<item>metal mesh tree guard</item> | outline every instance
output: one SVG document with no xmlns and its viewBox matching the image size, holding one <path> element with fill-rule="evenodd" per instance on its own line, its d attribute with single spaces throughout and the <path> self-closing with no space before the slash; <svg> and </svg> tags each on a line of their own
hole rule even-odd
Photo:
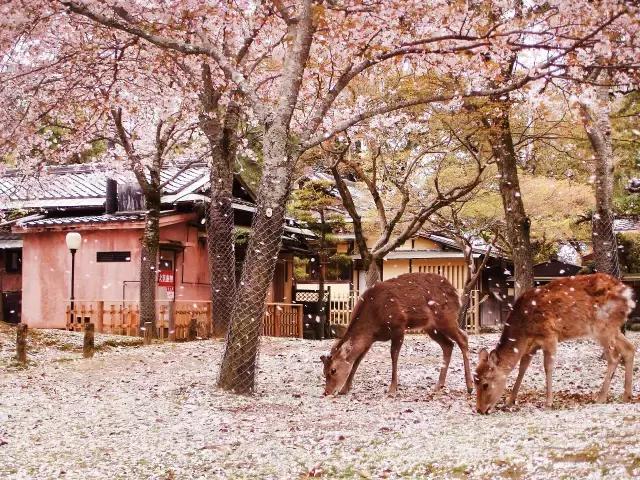
<svg viewBox="0 0 640 480">
<path fill-rule="evenodd" d="M 609 274 L 617 278 L 621 278 L 617 241 L 614 229 L 614 216 L 609 210 L 600 210 L 592 216 L 592 234 L 595 271 Z"/>
<path fill-rule="evenodd" d="M 160 233 L 159 220 L 160 215 L 159 198 L 158 194 L 157 206 L 154 202 L 147 201 L 147 212 L 145 218 L 145 224 L 141 246 L 140 287 L 140 325 L 141 333 L 144 333 L 145 324 L 151 323 L 151 336 L 154 337 L 156 333 L 156 303 L 157 265 Z"/>
<path fill-rule="evenodd" d="M 212 193 L 211 201 L 207 210 L 207 245 L 208 251 L 211 291 L 213 326 L 214 336 L 222 336 L 227 332 L 231 319 L 236 288 L 235 269 L 234 226 L 234 214 L 230 192 L 222 192 L 218 194 Z"/>
<path fill-rule="evenodd" d="M 228 331 L 225 351 L 222 362 L 218 384 L 222 388 L 236 393 L 247 394 L 253 393 L 255 386 L 255 370 L 257 364 L 260 338 L 267 294 L 272 280 L 281 245 L 281 240 L 284 229 L 285 211 L 284 206 L 267 207 L 264 202 L 259 202 L 254 219 L 250 240 L 248 245 L 240 282 L 237 289 L 232 321 Z M 270 205 L 284 205 L 284 202 L 273 201 Z"/>
</svg>

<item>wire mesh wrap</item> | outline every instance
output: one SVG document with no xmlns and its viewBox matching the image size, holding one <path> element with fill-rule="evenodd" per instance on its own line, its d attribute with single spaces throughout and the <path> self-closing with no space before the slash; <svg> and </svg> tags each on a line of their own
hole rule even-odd
<svg viewBox="0 0 640 480">
<path fill-rule="evenodd" d="M 211 202 L 207 208 L 207 242 L 211 290 L 213 330 L 215 336 L 222 336 L 226 334 L 231 319 L 236 288 L 235 269 L 234 224 L 234 215 L 231 196 L 230 192 L 212 195 Z"/>
<path fill-rule="evenodd" d="M 150 324 L 152 338 L 156 333 L 156 303 L 157 267 L 160 232 L 159 219 L 160 215 L 159 200 L 158 201 L 158 206 L 152 205 L 147 201 L 147 212 L 145 216 L 145 226 L 141 246 L 140 287 L 140 334 L 144 333 L 145 324 Z"/>
<path fill-rule="evenodd" d="M 258 358 L 259 344 L 265 310 L 265 301 L 272 281 L 284 230 L 285 210 L 284 206 L 267 207 L 264 202 L 260 202 L 255 213 L 250 240 L 248 245 L 240 282 L 237 288 L 232 321 L 229 329 L 218 383 L 221 388 L 241 394 L 250 394 L 254 392 L 256 367 Z M 270 205 L 284 205 L 284 200 L 276 198 Z"/>
<path fill-rule="evenodd" d="M 620 265 L 619 262 L 617 241 L 614 229 L 614 219 L 613 214 L 609 211 L 601 211 L 594 214 L 592 219 L 593 245 L 595 271 L 609 274 L 617 278 L 621 277 Z"/>
</svg>

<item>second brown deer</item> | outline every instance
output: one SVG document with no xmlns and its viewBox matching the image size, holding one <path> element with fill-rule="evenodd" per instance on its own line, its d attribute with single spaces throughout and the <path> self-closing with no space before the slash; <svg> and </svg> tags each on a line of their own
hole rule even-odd
<svg viewBox="0 0 640 480">
<path fill-rule="evenodd" d="M 621 359 L 625 365 L 624 401 L 631 401 L 633 366 L 635 347 L 621 332 L 621 326 L 626 322 L 628 315 L 635 306 L 632 289 L 613 277 L 599 273 L 555 280 L 544 286 L 527 291 L 516 301 L 506 323 L 497 347 L 489 353 L 485 348 L 481 350 L 475 377 L 477 397 L 477 409 L 479 413 L 489 413 L 504 393 L 508 375 L 519 362 L 519 372 L 509 399 L 509 404 L 515 403 L 521 382 L 535 352 L 542 349 L 544 356 L 544 366 L 546 377 L 546 407 L 552 406 L 552 375 L 558 342 L 585 337 L 594 339 L 602 346 L 608 364 L 603 384 L 597 397 L 598 402 L 605 402 L 613 375 Z"/>
<path fill-rule="evenodd" d="M 436 389 L 441 388 L 444 384 L 455 341 L 462 351 L 467 389 L 471 393 L 473 386 L 468 357 L 468 345 L 466 333 L 458 328 L 457 315 L 460 304 L 456 290 L 444 277 L 429 273 L 409 273 L 377 284 L 365 291 L 354 307 L 349 325 L 343 337 L 333 346 L 330 355 L 320 357 L 324 365 L 324 375 L 326 380 L 325 395 L 337 393 L 345 394 L 349 391 L 357 368 L 374 341 L 391 341 L 392 376 L 389 393 L 394 394 L 397 389 L 397 361 L 406 330 L 412 328 L 420 328 L 426 330 L 427 334 L 440 345 L 443 351 L 443 361 Z"/>
</svg>

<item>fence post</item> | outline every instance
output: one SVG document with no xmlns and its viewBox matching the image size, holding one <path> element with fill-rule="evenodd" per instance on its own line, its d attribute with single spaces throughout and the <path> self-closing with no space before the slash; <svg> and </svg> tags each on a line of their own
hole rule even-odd
<svg viewBox="0 0 640 480">
<path fill-rule="evenodd" d="M 101 300 L 97 302 L 97 312 L 95 330 L 100 333 L 105 333 L 103 332 L 104 324 L 104 301 Z"/>
<path fill-rule="evenodd" d="M 144 344 L 146 345 L 150 345 L 153 332 L 152 331 L 152 322 L 145 322 L 144 325 L 145 330 L 144 331 Z"/>
<path fill-rule="evenodd" d="M 212 339 L 215 335 L 215 331 L 213 323 L 212 305 L 211 302 L 207 302 L 205 310 L 206 310 L 205 316 L 206 314 L 207 336 Z"/>
<path fill-rule="evenodd" d="M 298 333 L 299 338 L 303 338 L 304 331 L 303 328 L 303 324 L 304 318 L 303 320 L 304 315 L 303 310 L 303 306 L 301 305 L 297 308 L 298 314 L 297 312 L 298 322 Z"/>
<path fill-rule="evenodd" d="M 27 360 L 27 343 L 28 327 L 26 323 L 21 323 L 17 325 L 16 336 L 16 358 L 19 363 L 26 364 Z"/>
<path fill-rule="evenodd" d="M 196 340 L 197 336 L 197 321 L 196 317 L 191 317 L 189 324 L 188 331 L 188 340 L 191 341 Z"/>
<path fill-rule="evenodd" d="M 169 305 L 169 311 L 168 330 L 169 328 L 168 337 L 169 341 L 175 341 L 176 339 L 175 325 L 176 313 L 176 301 L 171 301 Z"/>
<path fill-rule="evenodd" d="M 280 337 L 282 334 L 281 329 L 282 325 L 282 321 L 283 307 L 276 304 L 273 308 L 274 333 L 274 337 Z"/>
<path fill-rule="evenodd" d="M 83 356 L 85 358 L 92 358 L 94 354 L 94 350 L 95 342 L 94 344 L 95 330 L 95 325 L 92 323 L 86 323 L 84 326 Z"/>
</svg>

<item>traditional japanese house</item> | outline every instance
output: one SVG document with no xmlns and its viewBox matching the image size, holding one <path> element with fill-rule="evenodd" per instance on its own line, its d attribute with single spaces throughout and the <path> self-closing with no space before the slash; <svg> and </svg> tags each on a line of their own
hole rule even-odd
<svg viewBox="0 0 640 480">
<path fill-rule="evenodd" d="M 4 243 L 5 271 L 2 277 L 8 288 L 17 288 L 21 282 L 22 297 L 21 320 L 32 327 L 61 328 L 98 317 L 105 325 L 110 321 L 130 330 L 135 326 L 139 298 L 140 242 L 145 222 L 142 195 L 130 178 L 93 166 L 49 167 L 35 184 L 17 173 L 10 172 L 0 179 L 4 211 L 22 211 L 24 216 L 11 225 L 11 239 Z M 160 247 L 156 296 L 161 318 L 168 317 L 171 306 L 203 320 L 216 313 L 209 310 L 210 288 L 204 217 L 208 200 L 209 172 L 205 165 L 192 165 L 186 168 L 172 167 L 162 172 L 163 187 L 160 223 Z M 300 310 L 291 305 L 293 254 L 304 255 L 308 253 L 304 237 L 310 233 L 288 220 L 276 272 L 267 302 L 280 304 L 301 318 Z M 234 179 L 234 222 L 238 230 L 248 232 L 255 207 L 253 195 L 240 176 Z M 74 303 L 70 303 L 71 283 L 71 255 L 64 241 L 68 232 L 79 232 L 83 239 L 75 257 Z M 243 259 L 243 245 L 239 244 L 237 250 L 238 265 Z M 20 280 L 6 276 L 20 270 Z M 12 304 L 7 291 L 7 305 Z M 17 322 L 21 316 L 9 317 Z"/>
</svg>

